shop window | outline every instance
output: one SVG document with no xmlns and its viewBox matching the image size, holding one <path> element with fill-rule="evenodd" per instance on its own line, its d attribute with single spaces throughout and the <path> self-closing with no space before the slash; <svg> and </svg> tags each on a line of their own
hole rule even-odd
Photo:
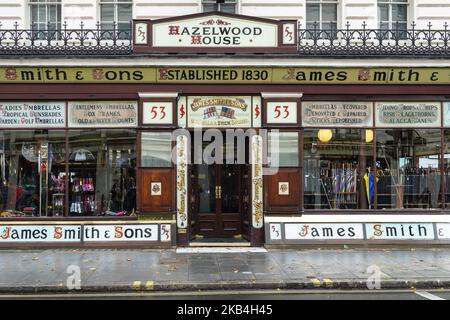
<svg viewBox="0 0 450 320">
<path fill-rule="evenodd" d="M 450 129 L 445 129 L 444 132 L 444 163 L 445 191 L 445 208 L 450 208 Z"/>
<path fill-rule="evenodd" d="M 141 138 L 141 167 L 172 167 L 172 132 L 143 132 Z"/>
<path fill-rule="evenodd" d="M 135 172 L 136 162 L 136 155 L 135 148 L 136 134 L 135 130 L 127 130 L 84 130 L 80 131 L 74 130 L 69 131 L 69 215 L 74 216 L 98 216 L 102 215 L 121 216 L 130 215 L 134 213 L 136 206 L 136 176 Z"/>
<path fill-rule="evenodd" d="M 61 30 L 61 0 L 30 0 L 29 3 L 30 14 L 31 24 L 33 35 L 36 39 L 43 40 L 47 40 L 49 36 L 51 40 L 56 40 L 59 36 L 53 31 Z"/>
<path fill-rule="evenodd" d="M 31 217 L 60 216 L 64 215 L 66 178 L 65 169 L 65 131 L 29 130 L 31 131 L 0 131 L 0 207 L 1 217 Z"/>
<path fill-rule="evenodd" d="M 202 3 L 203 8 L 203 12 L 220 11 L 220 12 L 231 13 L 233 14 L 236 13 L 236 0 L 203 0 Z"/>
<path fill-rule="evenodd" d="M 377 147 L 377 209 L 396 209 L 409 208 L 413 209 L 424 208 L 439 208 L 441 201 L 440 150 L 441 130 L 423 129 L 387 129 L 376 131 Z"/>
<path fill-rule="evenodd" d="M 108 33 L 112 33 L 115 27 L 118 34 L 119 39 L 124 39 L 126 40 L 130 38 L 131 27 L 130 24 L 132 20 L 132 0 L 100 0 L 100 15 L 101 27 L 104 31 Z M 111 34 L 105 34 L 106 37 L 113 35 Z"/>
<path fill-rule="evenodd" d="M 268 135 L 268 166 L 276 168 L 277 167 L 298 167 L 299 161 L 299 137 L 297 132 L 285 132 L 271 131 Z"/>
<path fill-rule="evenodd" d="M 406 34 L 407 27 L 407 12 L 408 0 L 378 0 L 378 21 L 379 29 L 387 32 L 383 33 L 383 38 L 386 39 L 396 38 L 401 39 L 407 39 L 407 32 Z"/>
<path fill-rule="evenodd" d="M 311 38 L 312 34 L 313 33 L 309 33 L 315 28 L 323 31 L 320 35 L 320 39 L 333 39 L 336 37 L 337 21 L 337 12 L 338 0 L 306 0 L 306 29 L 309 31 L 306 35 Z"/>
<path fill-rule="evenodd" d="M 369 129 L 304 129 L 304 203 L 305 209 L 364 209 L 373 208 L 373 169 L 372 171 L 373 161 L 372 151 L 373 131 Z"/>
</svg>

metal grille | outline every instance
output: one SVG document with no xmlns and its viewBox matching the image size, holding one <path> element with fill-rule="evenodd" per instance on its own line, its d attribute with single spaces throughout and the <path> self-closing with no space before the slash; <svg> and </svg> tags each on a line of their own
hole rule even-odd
<svg viewBox="0 0 450 320">
<path fill-rule="evenodd" d="M 3 29 L 0 22 L 0 55 L 4 56 L 19 55 L 126 55 L 132 54 L 131 33 L 131 22 L 128 28 L 119 30 L 116 23 L 113 23 L 110 28 L 102 28 L 99 22 L 94 29 L 85 29 L 83 22 L 78 29 L 68 28 L 66 21 L 60 29 L 51 28 L 49 24 L 47 29 L 34 29 L 33 27 L 29 29 L 19 29 L 16 22 L 13 29 Z"/>
<path fill-rule="evenodd" d="M 318 23 L 312 23 L 305 30 L 299 23 L 298 28 L 298 56 L 305 57 L 312 57 L 316 56 L 329 57 L 393 57 L 397 56 L 420 57 L 434 57 L 439 58 L 450 57 L 450 31 L 446 22 L 440 29 L 433 28 L 431 23 L 424 29 L 417 29 L 414 23 L 406 30 L 400 26 L 388 30 L 382 29 L 368 29 L 364 22 L 361 29 L 350 29 L 350 23 L 346 24 L 345 28 L 338 29 L 332 28 L 320 28 Z M 12 29 L 3 29 L 0 22 L 0 56 L 35 55 L 94 55 L 98 56 L 113 55 L 132 55 L 132 25 L 125 29 L 119 29 L 114 22 L 110 28 L 106 29 L 98 22 L 94 28 L 86 29 L 83 23 L 76 29 L 68 28 L 67 23 L 62 24 L 61 28 L 56 30 L 52 28 L 42 29 L 19 29 L 17 22 Z"/>
</svg>

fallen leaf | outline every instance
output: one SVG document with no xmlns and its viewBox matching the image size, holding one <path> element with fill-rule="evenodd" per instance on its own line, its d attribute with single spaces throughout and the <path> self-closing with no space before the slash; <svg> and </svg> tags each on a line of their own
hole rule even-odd
<svg viewBox="0 0 450 320">
<path fill-rule="evenodd" d="M 97 270 L 96 268 L 89 268 L 89 270 L 93 272 Z"/>
</svg>

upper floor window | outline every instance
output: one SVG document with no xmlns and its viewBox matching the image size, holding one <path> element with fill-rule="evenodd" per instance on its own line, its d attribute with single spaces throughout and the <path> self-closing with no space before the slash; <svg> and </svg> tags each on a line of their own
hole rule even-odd
<svg viewBox="0 0 450 320">
<path fill-rule="evenodd" d="M 236 0 L 202 0 L 203 10 L 203 12 L 219 11 L 221 12 L 232 13 L 232 14 L 236 13 Z"/>
<path fill-rule="evenodd" d="M 57 38 L 55 34 L 48 33 L 45 31 L 57 30 L 61 30 L 61 0 L 30 0 L 29 5 L 30 10 L 31 26 L 35 34 L 38 39 L 46 39 L 49 35 L 52 39 Z"/>
<path fill-rule="evenodd" d="M 101 26 L 102 30 L 113 30 L 114 27 L 114 23 L 116 23 L 116 27 L 119 32 L 119 38 L 123 38 L 125 39 L 129 37 L 129 32 L 131 31 L 130 24 L 132 17 L 132 0 L 100 0 L 100 14 Z"/>
<path fill-rule="evenodd" d="M 384 30 L 389 30 L 396 31 L 400 32 L 399 37 L 404 38 L 406 33 L 407 25 L 407 10 L 408 0 L 378 0 L 378 9 L 379 29 Z M 385 37 L 391 38 L 393 34 L 392 32 Z"/>
<path fill-rule="evenodd" d="M 336 30 L 337 26 L 337 10 L 338 0 L 306 0 L 306 29 L 314 29 L 314 25 L 318 29 L 322 29 L 329 30 L 331 29 Z"/>
</svg>

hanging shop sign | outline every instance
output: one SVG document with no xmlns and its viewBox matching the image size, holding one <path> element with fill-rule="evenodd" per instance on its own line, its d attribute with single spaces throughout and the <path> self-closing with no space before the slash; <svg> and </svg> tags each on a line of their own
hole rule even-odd
<svg viewBox="0 0 450 320">
<path fill-rule="evenodd" d="M 441 126 L 441 104 L 438 102 L 419 102 L 415 103 L 411 102 L 376 102 L 376 117 L 375 122 L 377 127 L 437 127 Z"/>
<path fill-rule="evenodd" d="M 187 100 L 188 110 L 187 109 L 188 127 L 197 128 L 219 127 L 226 128 L 236 127 L 245 128 L 252 127 L 252 100 L 250 96 L 189 96 Z"/>
<path fill-rule="evenodd" d="M 144 242 L 149 241 L 154 242 L 158 241 L 163 242 L 170 242 L 172 238 L 171 224 L 118 224 L 96 225 L 83 225 L 79 224 L 71 225 L 61 225 L 57 224 L 53 225 L 11 225 L 0 225 L 0 244 L 5 243 L 70 243 L 121 242 Z"/>
<path fill-rule="evenodd" d="M 279 21 L 225 13 L 202 13 L 156 20 L 134 20 L 134 44 L 133 49 L 134 53 L 151 52 L 205 52 L 217 50 L 228 52 L 241 52 L 245 49 L 249 52 L 295 52 L 297 40 L 296 33 L 296 24 L 294 20 Z"/>
<path fill-rule="evenodd" d="M 373 104 L 365 102 L 338 102 L 330 101 L 328 102 L 302 102 L 302 123 L 304 127 L 365 127 L 373 125 Z"/>
<path fill-rule="evenodd" d="M 54 67 L 50 66 L 34 67 L 11 66 L 0 68 L 0 83 L 125 83 L 194 84 L 198 83 L 219 84 L 320 84 L 347 85 L 351 84 L 366 85 L 383 85 L 387 84 L 410 85 L 450 85 L 449 68 L 430 67 L 408 68 L 360 68 L 356 67 L 346 68 L 320 68 L 310 67 L 298 68 L 276 67 L 171 67 L 167 66 L 157 67 L 106 67 L 102 66 L 86 67 Z M 405 74 L 412 75 L 404 77 Z"/>
<path fill-rule="evenodd" d="M 68 103 L 68 117 L 69 127 L 137 127 L 137 111 L 138 109 L 137 102 L 133 101 L 72 101 Z"/>
<path fill-rule="evenodd" d="M 0 128 L 60 128 L 65 127 L 66 123 L 65 116 L 65 102 L 0 102 Z"/>
</svg>

